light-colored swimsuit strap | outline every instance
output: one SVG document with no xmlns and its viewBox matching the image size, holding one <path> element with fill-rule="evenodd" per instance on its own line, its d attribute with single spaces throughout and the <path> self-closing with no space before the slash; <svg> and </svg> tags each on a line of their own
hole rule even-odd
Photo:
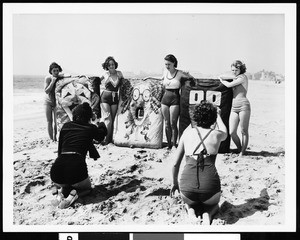
<svg viewBox="0 0 300 240">
<path fill-rule="evenodd" d="M 207 149 L 204 143 L 204 141 L 212 131 L 214 129 L 210 129 L 208 133 L 204 136 L 204 137 L 203 139 L 198 128 L 196 127 L 195 127 L 197 131 L 199 137 L 201 141 L 200 142 L 195 149 L 193 153 L 193 155 L 199 155 L 194 153 L 199 149 L 199 148 L 202 144 L 207 153 Z M 208 152 L 207 155 L 209 155 Z"/>
</svg>

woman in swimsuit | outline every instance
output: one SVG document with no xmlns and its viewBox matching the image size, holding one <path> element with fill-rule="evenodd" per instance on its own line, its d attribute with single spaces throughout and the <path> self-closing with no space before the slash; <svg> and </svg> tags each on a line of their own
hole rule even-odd
<svg viewBox="0 0 300 240">
<path fill-rule="evenodd" d="M 60 131 L 58 147 L 58 156 L 52 166 L 50 172 L 50 176 L 55 185 L 52 194 L 56 195 L 56 199 L 51 203 L 61 208 L 65 208 L 71 205 L 79 196 L 83 196 L 89 193 L 91 189 L 91 183 L 88 174 L 86 160 L 86 155 L 89 150 L 89 157 L 96 159 L 100 157 L 97 150 L 93 144 L 93 140 L 102 141 L 107 134 L 107 130 L 105 125 L 102 121 L 96 125 L 90 123 L 93 115 L 92 109 L 89 104 L 86 102 L 75 107 L 72 112 L 73 117 L 73 121 L 65 123 Z M 61 188 L 59 192 L 57 187 Z"/>
<path fill-rule="evenodd" d="M 55 89 L 56 81 L 65 77 L 70 77 L 69 75 L 63 74 L 59 74 L 63 71 L 62 70 L 61 66 L 54 62 L 52 63 L 51 63 L 49 67 L 49 71 L 50 75 L 45 77 L 44 86 L 44 90 L 46 94 L 45 99 L 45 103 L 44 101 L 46 116 L 48 133 L 51 140 L 55 142 L 57 141 L 56 135 L 57 135 L 56 113 L 56 106 Z"/>
<path fill-rule="evenodd" d="M 118 96 L 118 92 L 119 88 L 122 83 L 123 75 L 121 71 L 117 71 L 118 64 L 113 57 L 109 56 L 102 65 L 103 69 L 107 71 L 100 77 L 101 81 L 100 91 L 100 96 L 101 116 L 107 116 L 105 122 L 107 126 L 108 132 L 107 136 L 103 144 L 107 144 L 112 142 L 113 129 L 113 125 L 117 110 L 119 100 Z M 104 83 L 101 82 L 104 80 Z"/>
<path fill-rule="evenodd" d="M 220 109 L 218 109 L 211 103 L 203 100 L 200 104 L 195 106 L 193 118 L 196 123 L 194 127 L 189 126 L 183 133 L 180 139 L 178 147 L 175 156 L 175 163 L 172 171 L 173 177 L 173 185 L 171 189 L 171 197 L 177 189 L 181 194 L 183 200 L 187 208 L 188 214 L 192 221 L 197 221 L 195 209 L 201 206 L 203 215 L 203 224 L 210 224 L 213 216 L 218 210 L 219 206 L 218 205 L 221 193 L 220 190 L 220 180 L 215 166 L 215 162 L 219 147 L 221 142 L 225 140 L 227 136 L 227 129 L 220 116 Z M 186 161 L 179 184 L 178 181 L 178 174 L 183 156 L 185 156 Z"/>
<path fill-rule="evenodd" d="M 168 149 L 170 149 L 177 146 L 178 130 L 177 124 L 179 116 L 180 110 L 180 98 L 181 78 L 194 78 L 190 74 L 177 69 L 178 62 L 175 56 L 170 54 L 164 58 L 165 64 L 166 69 L 163 74 L 162 79 L 160 79 L 149 77 L 143 79 L 146 80 L 150 78 L 158 80 L 162 80 L 165 88 L 165 92 L 163 96 L 161 101 L 162 107 L 162 112 L 164 119 L 165 127 L 165 131 L 168 144 Z"/>
<path fill-rule="evenodd" d="M 220 76 L 219 78 L 222 84 L 229 88 L 232 87 L 233 89 L 233 99 L 232 106 L 229 123 L 229 128 L 232 139 L 241 155 L 245 155 L 249 139 L 249 132 L 248 132 L 251 110 L 250 103 L 247 98 L 248 84 L 248 77 L 244 74 L 246 71 L 246 65 L 239 60 L 235 60 L 231 65 L 231 70 L 234 75 L 234 78 L 232 82 L 229 82 L 223 79 L 233 78 L 229 76 Z M 240 127 L 242 136 L 242 145 L 239 137 L 237 133 L 238 126 L 240 123 Z"/>
</svg>

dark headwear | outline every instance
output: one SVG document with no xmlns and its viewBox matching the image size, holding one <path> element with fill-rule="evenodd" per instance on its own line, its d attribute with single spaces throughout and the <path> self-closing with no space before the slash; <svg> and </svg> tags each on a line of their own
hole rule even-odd
<svg viewBox="0 0 300 240">
<path fill-rule="evenodd" d="M 72 113 L 73 117 L 73 121 L 77 122 L 81 122 L 88 123 L 91 118 L 92 118 L 93 114 L 92 110 L 89 104 L 90 103 L 85 102 L 83 103 L 78 105 L 73 109 Z"/>
</svg>

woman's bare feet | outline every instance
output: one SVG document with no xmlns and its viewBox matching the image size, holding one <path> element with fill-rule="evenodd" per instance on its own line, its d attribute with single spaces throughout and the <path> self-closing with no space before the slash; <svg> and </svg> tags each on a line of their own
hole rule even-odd
<svg viewBox="0 0 300 240">
<path fill-rule="evenodd" d="M 203 217 L 202 225 L 210 225 L 210 218 L 208 213 L 203 213 L 202 217 Z"/>
</svg>

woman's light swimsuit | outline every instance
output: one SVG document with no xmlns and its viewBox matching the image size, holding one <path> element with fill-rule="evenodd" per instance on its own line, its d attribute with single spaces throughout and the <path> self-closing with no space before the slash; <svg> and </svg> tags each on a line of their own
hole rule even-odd
<svg viewBox="0 0 300 240">
<path fill-rule="evenodd" d="M 55 91 L 56 82 L 55 82 L 51 90 L 48 94 L 45 94 L 44 100 L 44 104 L 47 105 L 49 105 L 53 110 L 56 106 L 56 102 Z"/>
<path fill-rule="evenodd" d="M 200 142 L 194 151 L 192 155 L 198 155 L 197 160 L 191 155 L 186 155 L 186 164 L 184 167 L 181 177 L 179 187 L 180 185 L 180 190 L 183 195 L 191 200 L 199 203 L 204 202 L 210 198 L 221 190 L 220 179 L 215 166 L 216 154 L 208 154 L 204 143 L 205 138 L 211 133 L 212 128 L 202 140 L 199 130 L 196 126 L 196 129 L 200 138 Z M 204 148 L 199 154 L 194 154 L 202 144 Z"/>
<path fill-rule="evenodd" d="M 237 113 L 241 112 L 242 111 L 251 111 L 250 103 L 248 99 L 246 98 L 234 98 L 232 102 L 232 106 L 231 111 Z"/>
<path fill-rule="evenodd" d="M 241 112 L 242 111 L 251 111 L 250 103 L 248 99 L 245 97 L 241 97 L 237 98 L 233 98 L 231 111 L 237 113 Z M 245 90 L 246 93 L 248 90 L 248 81 L 246 81 L 246 76 L 243 74 L 242 74 L 237 77 L 242 78 L 243 82 L 241 84 L 241 88 L 242 86 Z"/>
<path fill-rule="evenodd" d="M 172 78 L 168 78 L 166 73 L 164 77 L 163 84 L 165 87 L 165 92 L 162 98 L 161 103 L 167 106 L 178 105 L 180 104 L 180 96 L 179 92 L 180 86 L 180 79 L 176 78 L 178 71 L 177 69 L 175 74 Z"/>
<path fill-rule="evenodd" d="M 121 82 L 119 79 L 122 77 L 119 77 L 120 72 L 118 70 L 117 72 L 117 80 L 115 81 L 111 78 L 110 73 L 108 71 L 104 76 L 105 84 L 105 88 L 106 89 L 102 90 L 101 97 L 101 103 L 106 103 L 110 105 L 118 104 L 118 89 Z M 117 82 L 117 85 L 114 85 L 112 82 Z M 112 79 L 108 80 L 110 78 Z"/>
</svg>

